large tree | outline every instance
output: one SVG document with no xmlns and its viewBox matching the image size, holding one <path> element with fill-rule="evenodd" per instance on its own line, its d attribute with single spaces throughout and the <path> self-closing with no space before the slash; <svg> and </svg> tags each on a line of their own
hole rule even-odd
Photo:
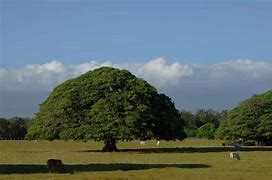
<svg viewBox="0 0 272 180">
<path fill-rule="evenodd" d="M 241 138 L 245 140 L 252 140 L 256 141 L 256 144 L 261 145 L 265 145 L 272 144 L 272 92 L 271 90 L 267 92 L 259 95 L 255 95 L 248 99 L 244 101 L 238 106 L 230 111 L 227 115 L 226 119 L 222 122 L 218 130 L 217 135 L 219 138 L 230 139 L 236 139 Z"/>
<path fill-rule="evenodd" d="M 136 77 L 126 70 L 121 70 L 107 67 L 103 67 L 98 69 L 88 72 L 76 78 L 68 80 L 56 87 L 44 102 L 40 106 L 40 111 L 36 114 L 34 122 L 28 132 L 28 138 L 33 139 L 46 139 L 50 140 L 57 139 L 69 139 L 88 140 L 93 139 L 99 141 L 104 141 L 103 151 L 117 151 L 116 144 L 117 140 L 128 141 L 136 139 L 148 140 L 146 139 L 182 140 L 185 136 L 183 128 L 183 122 L 179 119 L 179 114 L 170 98 L 163 94 L 159 94 L 156 89 L 149 84 L 144 80 Z"/>
</svg>

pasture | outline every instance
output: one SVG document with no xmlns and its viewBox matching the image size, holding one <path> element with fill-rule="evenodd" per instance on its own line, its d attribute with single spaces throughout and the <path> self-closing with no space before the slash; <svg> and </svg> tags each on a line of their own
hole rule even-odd
<svg viewBox="0 0 272 180">
<path fill-rule="evenodd" d="M 103 153 L 99 151 L 102 147 L 102 142 L 52 141 L 41 141 L 37 144 L 32 141 L 0 141 L 0 179 L 67 179 L 147 179 L 185 179 L 192 180 L 199 179 L 203 180 L 214 179 L 221 179 L 225 180 L 234 179 L 244 180 L 253 179 L 271 179 L 272 175 L 272 147 L 243 147 L 239 152 L 241 159 L 240 161 L 229 159 L 229 153 L 233 147 L 221 147 L 221 141 L 213 140 L 185 140 L 181 142 L 175 141 L 167 142 L 161 141 L 160 145 L 156 147 L 156 141 L 148 141 L 146 146 L 140 146 L 139 141 L 127 142 L 119 142 L 117 145 L 120 151 L 112 153 Z M 65 171 L 63 174 L 56 174 L 48 173 L 46 162 L 49 158 L 61 159 L 65 165 L 64 167 Z"/>
</svg>

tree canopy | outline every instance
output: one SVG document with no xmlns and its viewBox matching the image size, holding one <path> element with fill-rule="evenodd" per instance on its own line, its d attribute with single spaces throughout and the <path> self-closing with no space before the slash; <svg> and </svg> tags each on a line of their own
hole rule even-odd
<svg viewBox="0 0 272 180">
<path fill-rule="evenodd" d="M 257 144 L 262 145 L 272 144 L 272 92 L 271 90 L 267 92 L 259 95 L 254 95 L 250 98 L 244 101 L 238 106 L 230 111 L 227 115 L 226 119 L 222 122 L 218 130 L 218 137 L 226 139 L 236 139 L 241 138 L 245 140 L 254 140 Z"/>
<path fill-rule="evenodd" d="M 40 111 L 36 114 L 34 122 L 28 131 L 28 138 L 33 139 L 46 139 L 50 140 L 57 139 L 70 139 L 87 140 L 92 139 L 105 142 L 104 151 L 113 151 L 117 150 L 115 144 L 118 140 L 127 141 L 134 139 L 140 139 L 145 140 L 155 138 L 155 139 L 174 140 L 176 139 L 181 140 L 186 136 L 183 129 L 183 123 L 180 119 L 179 114 L 170 98 L 163 94 L 159 94 L 155 88 L 142 79 L 138 78 L 126 70 L 121 70 L 108 67 L 104 67 L 88 72 L 76 78 L 68 80 L 56 87 L 44 102 L 40 106 Z"/>
<path fill-rule="evenodd" d="M 218 127 L 220 123 L 225 117 L 227 113 L 227 110 L 223 110 L 219 112 L 212 109 L 199 109 L 194 113 L 193 113 L 189 111 L 182 110 L 181 113 L 181 118 L 184 122 L 185 123 L 184 128 L 187 136 L 190 137 L 196 137 L 198 132 L 197 132 L 200 127 L 205 125 L 206 124 L 213 124 L 215 129 L 218 128 Z M 201 137 L 204 138 L 208 138 L 206 137 Z"/>
<path fill-rule="evenodd" d="M 214 139 L 215 129 L 216 131 L 215 125 L 212 123 L 207 123 L 203 125 L 197 129 L 197 131 L 196 136 L 200 138 Z"/>
<path fill-rule="evenodd" d="M 0 118 L 0 139 L 24 139 L 27 132 L 27 127 L 31 120 L 28 118 L 16 117 L 15 117 L 8 119 L 4 118 Z"/>
</svg>

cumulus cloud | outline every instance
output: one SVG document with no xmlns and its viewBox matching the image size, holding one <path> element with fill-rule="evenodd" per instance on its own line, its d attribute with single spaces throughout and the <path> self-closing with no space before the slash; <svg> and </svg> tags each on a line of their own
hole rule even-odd
<svg viewBox="0 0 272 180">
<path fill-rule="evenodd" d="M 172 64 L 167 64 L 166 60 L 163 58 L 158 58 L 153 60 L 152 60 L 144 64 L 132 65 L 128 65 L 127 68 L 131 70 L 136 75 L 145 79 L 151 83 L 158 87 L 163 87 L 171 85 L 177 85 L 182 77 L 188 76 L 192 75 L 193 71 L 193 69 L 187 65 L 183 65 L 183 64 L 177 62 Z"/>
<path fill-rule="evenodd" d="M 114 64 L 111 62 L 97 63 L 99 62 L 93 61 L 77 65 L 66 65 L 59 61 L 55 60 L 45 64 L 28 65 L 22 68 L 18 69 L 0 69 L 0 82 L 3 90 L 15 91 L 22 90 L 39 90 L 37 89 L 51 90 L 53 87 L 69 78 L 75 77 L 86 72 L 103 66 L 116 67 L 122 69 L 128 69 L 134 74 L 149 81 L 156 86 L 160 87 L 177 84 L 179 79 L 192 74 L 192 69 L 187 65 L 183 65 L 179 63 L 168 64 L 164 58 L 158 58 L 143 64 Z"/>
<path fill-rule="evenodd" d="M 242 75 L 249 77 L 247 78 L 259 79 L 263 78 L 263 77 L 271 75 L 272 69 L 272 63 L 260 62 L 254 62 L 249 60 L 245 60 L 239 59 L 240 60 L 226 62 L 219 64 L 215 64 L 210 66 L 210 69 L 214 72 L 212 73 L 216 73 L 221 76 L 223 75 L 223 77 L 228 74 L 233 77 L 234 76 L 238 74 L 244 74 Z"/>
<path fill-rule="evenodd" d="M 8 107 L 15 105 L 8 105 L 11 98 L 13 102 L 19 101 L 18 93 L 25 97 L 32 98 L 32 113 L 36 111 L 41 100 L 46 97 L 53 88 L 60 83 L 70 78 L 78 76 L 88 71 L 104 66 L 116 67 L 122 69 L 127 69 L 137 76 L 145 79 L 160 91 L 165 93 L 171 97 L 175 102 L 178 108 L 181 108 L 193 110 L 197 108 L 208 108 L 223 109 L 231 107 L 240 101 L 250 96 L 255 93 L 259 93 L 267 90 L 272 89 L 272 63 L 242 59 L 220 63 L 207 65 L 187 65 L 179 62 L 169 63 L 162 57 L 140 64 L 115 64 L 109 61 L 101 63 L 94 61 L 76 65 L 64 64 L 60 61 L 54 60 L 45 64 L 36 64 L 28 65 L 24 67 L 16 69 L 0 69 L 0 86 L 1 92 L 0 97 L 2 100 L 0 103 L 1 114 L 4 114 L 4 111 L 9 111 Z M 27 104 L 28 102 L 21 98 L 21 104 Z M 12 93 L 17 95 L 15 99 Z M 20 109 L 20 102 L 19 104 L 17 109 Z M 40 95 L 41 91 L 45 94 Z"/>
<path fill-rule="evenodd" d="M 59 61 L 55 60 L 45 64 L 36 64 L 28 65 L 22 68 L 16 69 L 0 69 L 0 84 L 2 85 L 1 90 L 6 91 L 32 91 L 43 90 L 48 91 L 60 83 L 68 79 L 79 75 L 93 69 L 98 68 L 102 66 L 112 66 L 110 62 L 106 62 L 100 64 L 94 61 L 87 63 L 76 65 L 66 65 Z"/>
</svg>

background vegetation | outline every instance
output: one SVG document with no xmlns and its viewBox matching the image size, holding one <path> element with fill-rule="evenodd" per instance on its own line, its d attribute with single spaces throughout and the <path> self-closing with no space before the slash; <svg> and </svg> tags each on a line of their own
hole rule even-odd
<svg viewBox="0 0 272 180">
<path fill-rule="evenodd" d="M 202 138 L 213 139 L 215 136 L 215 131 L 213 130 L 217 129 L 222 120 L 226 117 L 227 113 L 227 109 L 219 112 L 212 109 L 197 109 L 195 113 L 189 112 L 191 111 L 181 110 L 181 118 L 184 122 L 185 124 L 184 128 L 186 133 L 188 137 L 197 137 Z M 213 127 L 208 128 L 206 127 L 208 126 L 212 126 Z"/>
<path fill-rule="evenodd" d="M 13 118 L 8 119 L 4 118 L 0 118 L 0 140 L 12 140 L 17 139 L 17 140 L 25 138 L 29 124 L 31 123 L 31 119 L 29 118 L 15 117 Z"/>
</svg>

